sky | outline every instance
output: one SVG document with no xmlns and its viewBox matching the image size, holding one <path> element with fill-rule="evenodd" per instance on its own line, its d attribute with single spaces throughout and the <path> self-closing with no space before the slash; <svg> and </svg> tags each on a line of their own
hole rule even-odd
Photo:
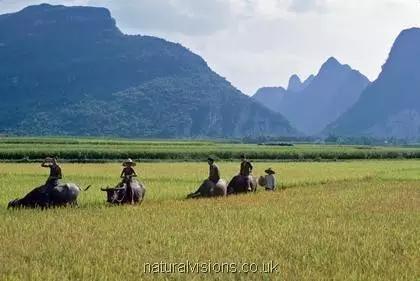
<svg viewBox="0 0 420 281">
<path fill-rule="evenodd" d="M 316 74 L 323 62 L 332 56 L 358 70 L 372 80 L 376 79 L 387 57 L 395 39 L 402 30 L 411 27 L 420 27 L 420 0 L 122 0 L 52 0 L 48 1 L 16 0 L 0 0 L 0 13 L 19 11 L 26 6 L 47 2 L 51 4 L 100 6 L 109 8 L 119 27 L 124 33 L 158 36 L 183 45 L 204 58 L 212 69 L 228 80 L 236 87 L 246 94 L 251 95 L 259 88 L 265 86 L 287 86 L 287 81 L 292 74 L 297 74 L 303 79 L 312 74 Z"/>
</svg>

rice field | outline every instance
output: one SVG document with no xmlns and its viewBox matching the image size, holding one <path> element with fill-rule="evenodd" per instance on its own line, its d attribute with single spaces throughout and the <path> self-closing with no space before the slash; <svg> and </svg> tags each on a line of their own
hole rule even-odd
<svg viewBox="0 0 420 281">
<path fill-rule="evenodd" d="M 0 280 L 407 280 L 420 280 L 420 160 L 372 160 L 344 162 L 255 162 L 255 175 L 262 175 L 264 170 L 270 166 L 277 171 L 278 190 L 272 193 L 261 190 L 254 194 L 217 199 L 184 200 L 185 195 L 194 190 L 206 176 L 208 167 L 205 162 L 166 162 L 150 163 L 140 162 L 136 168 L 147 188 L 145 203 L 138 207 L 128 206 L 120 207 L 108 206 L 99 188 L 117 183 L 121 167 L 119 163 L 85 164 L 63 163 L 64 181 L 77 183 L 82 186 L 93 185 L 90 190 L 81 194 L 79 207 L 45 210 L 6 210 L 7 202 L 26 193 L 44 181 L 48 171 L 40 167 L 38 163 L 0 163 Z M 223 178 L 228 179 L 237 173 L 239 163 L 219 162 Z M 190 273 L 182 271 L 183 266 L 190 266 Z M 249 264 L 257 273 L 250 272 Z"/>
</svg>

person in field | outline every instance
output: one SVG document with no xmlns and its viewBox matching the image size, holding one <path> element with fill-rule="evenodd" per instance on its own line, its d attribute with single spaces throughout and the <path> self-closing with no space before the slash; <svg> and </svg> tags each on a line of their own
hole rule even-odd
<svg viewBox="0 0 420 281">
<path fill-rule="evenodd" d="M 41 167 L 45 168 L 49 168 L 50 170 L 49 176 L 45 184 L 47 188 L 47 189 L 52 187 L 58 186 L 60 178 L 61 180 L 62 178 L 62 171 L 60 166 L 58 165 L 56 157 L 48 157 L 42 162 Z"/>
<path fill-rule="evenodd" d="M 137 175 L 133 167 L 136 166 L 136 163 L 130 158 L 123 162 L 122 166 L 124 167 L 121 173 L 120 178 L 122 178 L 122 181 L 120 185 L 126 184 L 127 182 L 131 181 L 132 176 L 133 177 L 137 177 Z"/>
<path fill-rule="evenodd" d="M 229 183 L 227 189 L 227 193 L 228 195 L 241 193 L 245 193 L 253 191 L 256 191 L 257 185 L 256 179 L 252 176 L 253 166 L 249 160 L 248 161 L 246 157 L 243 153 L 240 158 L 241 158 L 241 162 L 240 167 L 239 174 L 233 177 Z"/>
<path fill-rule="evenodd" d="M 219 167 L 215 164 L 215 160 L 211 157 L 208 158 L 209 171 L 209 175 L 208 180 L 209 180 L 215 184 L 216 184 L 219 182 L 220 178 L 220 172 Z"/>
<path fill-rule="evenodd" d="M 274 175 L 276 174 L 274 170 L 271 169 L 273 168 L 268 168 L 270 169 L 265 170 L 266 175 L 267 174 L 265 177 L 265 184 L 266 182 L 265 189 L 268 191 L 274 191 L 276 187 L 276 179 Z"/>
<path fill-rule="evenodd" d="M 44 186 L 43 186 L 39 189 L 41 193 L 45 197 L 44 199 L 48 204 L 50 200 L 50 194 L 53 189 L 57 186 L 59 185 L 59 180 L 62 179 L 62 171 L 60 166 L 58 165 L 56 157 L 48 157 L 44 159 L 45 160 L 41 163 L 41 167 L 50 169 L 49 176 L 46 181 Z"/>
<path fill-rule="evenodd" d="M 247 190 L 250 191 L 252 190 L 251 185 L 250 179 L 249 177 L 251 176 L 253 168 L 253 166 L 249 160 L 248 161 L 246 157 L 243 153 L 241 156 L 240 172 L 239 175 L 241 176 L 246 183 Z"/>
<path fill-rule="evenodd" d="M 200 186 L 196 191 L 188 195 L 187 198 L 211 197 L 226 196 L 227 190 L 227 185 L 225 181 L 221 179 L 219 167 L 215 163 L 215 158 L 209 157 L 207 162 L 209 166 L 209 173 L 208 177 Z"/>
<path fill-rule="evenodd" d="M 132 187 L 133 183 L 132 181 L 133 177 L 137 177 L 137 173 L 135 171 L 133 167 L 137 165 L 136 164 L 132 159 L 128 158 L 127 160 L 123 162 L 122 166 L 124 167 L 121 173 L 120 178 L 122 178 L 122 182 L 118 185 L 121 187 L 125 187 L 125 194 L 123 197 L 127 202 L 131 204 L 135 204 L 135 192 L 134 192 Z"/>
</svg>

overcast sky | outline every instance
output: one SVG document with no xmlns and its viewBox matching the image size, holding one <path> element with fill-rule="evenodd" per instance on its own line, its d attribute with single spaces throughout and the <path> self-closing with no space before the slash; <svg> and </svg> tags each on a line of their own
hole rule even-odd
<svg viewBox="0 0 420 281">
<path fill-rule="evenodd" d="M 317 72 L 320 66 L 328 57 L 332 56 L 360 71 L 372 80 L 376 78 L 387 57 L 393 42 L 401 30 L 420 25 L 420 0 L 52 0 L 47 2 L 53 4 L 103 6 L 110 9 L 120 29 L 126 33 L 159 36 L 171 41 L 179 42 L 204 58 L 213 70 L 225 77 L 246 94 L 252 94 L 261 86 L 285 86 L 290 76 L 295 73 L 304 78 L 310 74 Z M 41 3 L 40 1 L 22 0 L 0 0 L 0 13 L 16 11 L 28 5 Z"/>
</svg>

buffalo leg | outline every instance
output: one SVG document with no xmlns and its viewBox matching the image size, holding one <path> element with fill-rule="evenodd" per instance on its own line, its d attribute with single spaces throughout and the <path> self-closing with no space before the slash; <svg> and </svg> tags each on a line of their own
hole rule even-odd
<svg viewBox="0 0 420 281">
<path fill-rule="evenodd" d="M 77 200 L 75 200 L 71 202 L 70 205 L 72 207 L 78 207 L 79 205 Z"/>
</svg>

